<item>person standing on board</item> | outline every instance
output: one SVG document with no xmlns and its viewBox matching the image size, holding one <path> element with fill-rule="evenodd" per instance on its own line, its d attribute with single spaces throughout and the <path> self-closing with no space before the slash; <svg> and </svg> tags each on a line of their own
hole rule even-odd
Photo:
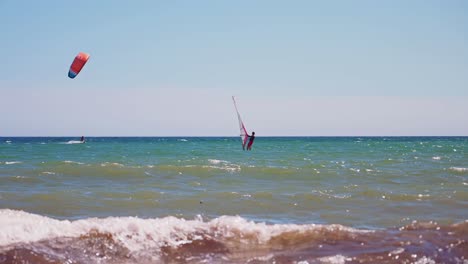
<svg viewBox="0 0 468 264">
<path fill-rule="evenodd" d="M 255 132 L 252 132 L 252 135 L 246 135 L 249 137 L 249 141 L 247 146 L 247 150 L 251 150 L 251 148 L 255 138 Z"/>
<path fill-rule="evenodd" d="M 85 139 L 83 135 L 80 140 L 80 141 L 84 143 Z"/>
</svg>

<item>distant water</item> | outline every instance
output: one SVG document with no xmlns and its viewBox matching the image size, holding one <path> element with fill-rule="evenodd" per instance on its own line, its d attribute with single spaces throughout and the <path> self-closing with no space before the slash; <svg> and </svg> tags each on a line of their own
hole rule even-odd
<svg viewBox="0 0 468 264">
<path fill-rule="evenodd" d="M 289 263 L 468 263 L 468 137 L 258 137 L 251 152 L 242 151 L 239 138 L 153 138 L 87 138 L 86 144 L 75 144 L 79 138 L 0 138 L 0 263 Z"/>
</svg>

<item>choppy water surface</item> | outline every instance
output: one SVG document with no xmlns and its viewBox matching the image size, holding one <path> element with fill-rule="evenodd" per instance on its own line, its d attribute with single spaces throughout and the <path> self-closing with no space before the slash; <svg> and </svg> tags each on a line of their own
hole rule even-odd
<svg viewBox="0 0 468 264">
<path fill-rule="evenodd" d="M 258 137 L 251 152 L 242 151 L 239 138 L 88 138 L 86 144 L 79 144 L 72 138 L 0 138 L 0 251 L 0 262 L 72 263 L 219 262 L 233 263 L 464 263 L 468 257 L 468 159 L 466 155 L 468 137 L 434 138 L 430 137 L 328 138 L 266 138 Z"/>
</svg>

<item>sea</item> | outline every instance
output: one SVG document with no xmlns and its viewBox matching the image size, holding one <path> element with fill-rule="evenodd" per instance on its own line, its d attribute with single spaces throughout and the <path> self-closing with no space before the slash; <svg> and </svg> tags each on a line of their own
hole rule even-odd
<svg viewBox="0 0 468 264">
<path fill-rule="evenodd" d="M 271 263 L 409 263 L 422 264 L 445 263 L 468 263 L 468 137 L 257 137 L 251 151 L 242 151 L 240 137 L 88 137 L 83 145 L 77 137 L 0 137 L 0 263 Z"/>
</svg>

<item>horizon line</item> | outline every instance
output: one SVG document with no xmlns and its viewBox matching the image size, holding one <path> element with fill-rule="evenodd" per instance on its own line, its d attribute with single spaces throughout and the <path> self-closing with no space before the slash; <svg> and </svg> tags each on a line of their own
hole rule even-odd
<svg viewBox="0 0 468 264">
<path fill-rule="evenodd" d="M 275 137 L 291 138 L 306 137 L 314 137 L 318 138 L 322 137 L 362 137 L 366 138 L 375 137 L 468 137 L 468 135 L 364 135 L 319 135 L 321 136 L 315 135 L 269 135 L 265 136 L 256 136 L 257 138 L 264 137 L 262 138 Z M 240 136 L 235 136 L 182 136 L 178 135 L 174 136 L 140 136 L 136 135 L 128 136 L 130 135 L 122 136 L 117 136 L 108 135 L 104 136 L 84 136 L 90 138 L 183 138 L 181 137 L 188 138 L 218 138 L 222 137 L 227 138 L 235 138 Z M 0 136 L 0 138 L 77 138 L 82 136 L 34 136 L 28 135 L 30 136 Z"/>
</svg>

